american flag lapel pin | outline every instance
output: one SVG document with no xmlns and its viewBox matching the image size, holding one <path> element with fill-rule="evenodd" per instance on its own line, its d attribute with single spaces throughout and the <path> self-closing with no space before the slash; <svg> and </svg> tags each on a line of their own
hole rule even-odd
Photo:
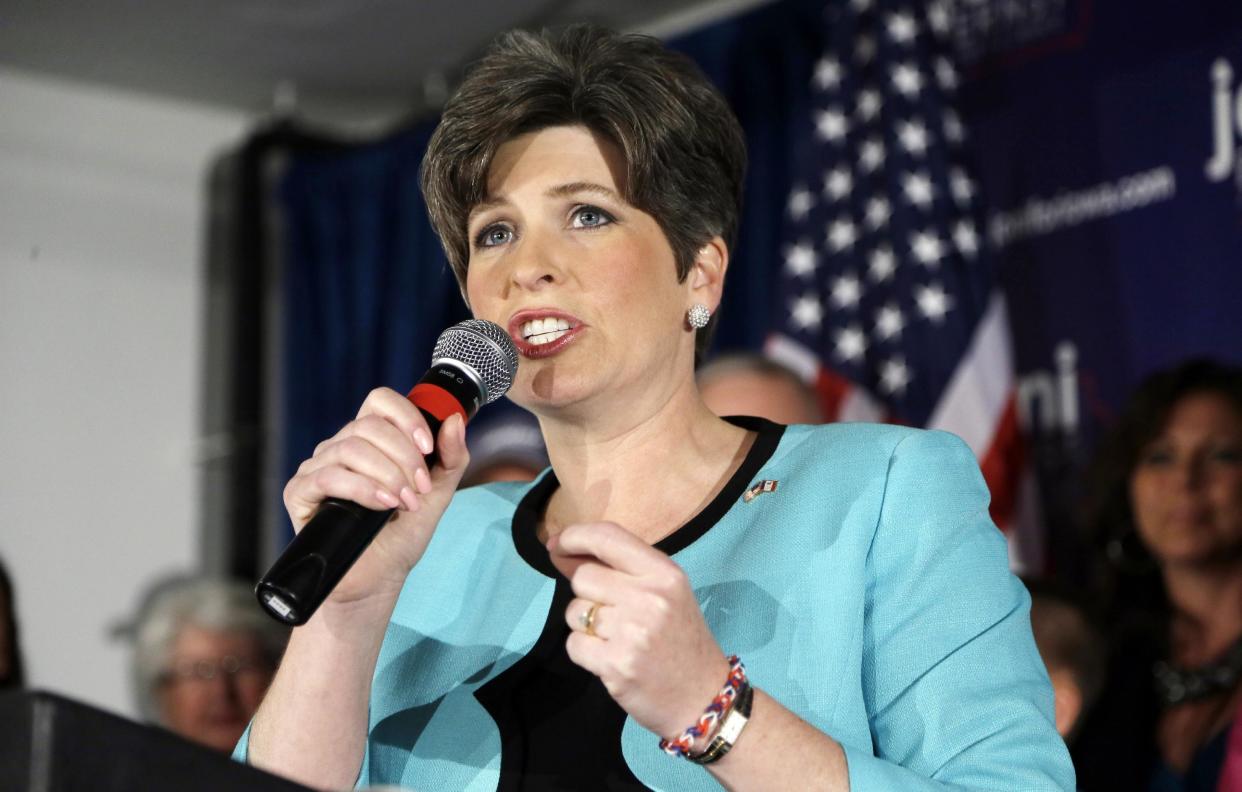
<svg viewBox="0 0 1242 792">
<path fill-rule="evenodd" d="M 744 493 L 743 500 L 747 504 L 763 493 L 774 492 L 777 490 L 778 480 L 761 480 L 755 484 Z"/>
</svg>

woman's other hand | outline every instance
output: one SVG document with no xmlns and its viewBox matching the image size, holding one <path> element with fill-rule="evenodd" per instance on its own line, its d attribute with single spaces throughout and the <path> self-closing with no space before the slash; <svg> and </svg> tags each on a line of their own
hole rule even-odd
<svg viewBox="0 0 1242 792">
<path fill-rule="evenodd" d="M 387 388 L 371 390 L 354 420 L 317 446 L 311 458 L 304 461 L 283 491 L 284 502 L 296 532 L 303 528 L 327 497 L 341 498 L 375 510 L 396 509 L 393 517 L 333 591 L 328 601 L 340 604 L 362 601 L 376 594 L 396 597 L 408 574 L 421 557 L 466 468 L 469 459 L 464 436 L 464 421 L 456 414 L 444 422 L 435 440 L 423 415 L 404 395 Z M 423 459 L 434 447 L 439 449 L 439 464 L 429 471 Z"/>
<path fill-rule="evenodd" d="M 707 625 L 685 572 L 669 557 L 613 522 L 572 525 L 549 540 L 548 547 L 554 565 L 569 579 L 575 596 L 564 614 L 572 632 L 566 644 L 570 660 L 599 677 L 614 700 L 642 726 L 662 737 L 675 737 L 700 716 L 723 686 L 731 668 Z M 585 630 L 584 615 L 597 603 L 590 636 Z"/>
</svg>

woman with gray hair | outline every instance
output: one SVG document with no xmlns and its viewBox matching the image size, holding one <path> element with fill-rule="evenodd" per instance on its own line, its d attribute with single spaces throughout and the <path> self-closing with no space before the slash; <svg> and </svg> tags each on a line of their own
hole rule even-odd
<svg viewBox="0 0 1242 792">
<path fill-rule="evenodd" d="M 201 576 L 181 576 L 157 582 L 146 595 L 133 626 L 134 652 L 131 676 L 140 713 L 146 718 L 186 738 L 223 752 L 232 749 L 268 688 L 289 632 L 265 616 L 255 603 L 249 587 L 240 582 Z"/>
</svg>

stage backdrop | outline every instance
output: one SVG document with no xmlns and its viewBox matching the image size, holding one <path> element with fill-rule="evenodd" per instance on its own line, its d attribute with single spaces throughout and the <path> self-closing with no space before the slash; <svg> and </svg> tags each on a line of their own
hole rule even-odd
<svg viewBox="0 0 1242 792">
<path fill-rule="evenodd" d="M 1194 354 L 1242 362 L 1242 8 L 1224 0 L 1175 6 L 1114 0 L 983 0 L 926 3 L 782 0 L 671 41 L 697 61 L 730 100 L 745 130 L 751 158 L 743 220 L 727 286 L 716 349 L 766 348 L 814 378 L 837 414 L 945 426 L 963 434 L 979 454 L 998 500 L 997 520 L 1018 525 L 1021 506 L 1039 534 L 1017 543 L 1028 564 L 1074 577 L 1079 556 L 1069 519 L 1076 477 L 1096 438 L 1139 377 Z M 433 120 L 371 145 L 293 157 L 278 198 L 288 241 L 284 258 L 284 448 L 277 475 L 287 477 L 318 441 L 335 432 L 373 386 L 407 389 L 423 370 L 437 332 L 465 313 L 417 193 L 417 166 Z"/>
</svg>

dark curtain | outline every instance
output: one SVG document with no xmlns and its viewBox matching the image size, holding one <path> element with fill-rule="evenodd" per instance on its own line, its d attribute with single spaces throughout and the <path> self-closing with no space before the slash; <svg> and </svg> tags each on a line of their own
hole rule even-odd
<svg viewBox="0 0 1242 792">
<path fill-rule="evenodd" d="M 334 152 L 311 152 L 293 157 L 278 195 L 284 227 L 283 332 L 284 455 L 280 466 L 286 480 L 317 445 L 351 419 L 369 391 L 383 385 L 405 392 L 426 368 L 436 336 L 467 313 L 436 236 L 432 232 L 418 183 L 418 167 L 434 124 L 422 124 L 381 142 Z"/>
<path fill-rule="evenodd" d="M 208 209 L 204 277 L 205 344 L 203 351 L 203 410 L 200 427 L 204 440 L 201 473 L 201 522 L 204 568 L 215 573 L 244 578 L 254 578 L 265 554 L 262 537 L 274 503 L 269 491 L 278 489 L 269 438 L 279 420 L 271 399 L 273 373 L 269 367 L 271 312 L 281 273 L 279 235 L 273 219 L 282 166 L 288 159 L 343 150 L 341 144 L 282 120 L 262 125 L 240 146 L 218 158 L 208 175 L 206 187 Z"/>
</svg>

